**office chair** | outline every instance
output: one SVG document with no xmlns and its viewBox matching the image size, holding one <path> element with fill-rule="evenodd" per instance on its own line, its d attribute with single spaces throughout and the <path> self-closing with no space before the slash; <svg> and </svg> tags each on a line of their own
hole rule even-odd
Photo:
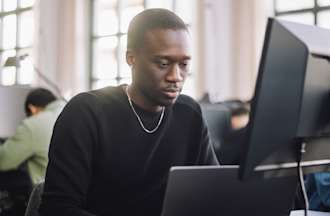
<svg viewBox="0 0 330 216">
<path fill-rule="evenodd" d="M 1 173 L 0 178 L 0 215 L 23 215 L 25 211 L 32 188 L 32 183 L 29 175 L 23 164 L 18 170 L 8 171 Z"/>
<path fill-rule="evenodd" d="M 41 202 L 41 198 L 44 188 L 44 184 L 43 182 L 37 185 L 36 185 L 31 194 L 29 200 L 28 204 L 26 209 L 25 216 L 39 216 L 39 214 L 38 210 Z"/>
<path fill-rule="evenodd" d="M 221 149 L 224 142 L 224 139 L 226 135 L 230 132 L 231 126 L 231 115 L 230 111 L 227 107 L 220 103 L 201 103 L 202 113 L 203 117 L 207 124 L 210 135 L 211 140 L 213 144 L 215 152 L 220 163 L 221 164 L 223 163 L 222 159 L 220 155 L 222 154 Z"/>
</svg>

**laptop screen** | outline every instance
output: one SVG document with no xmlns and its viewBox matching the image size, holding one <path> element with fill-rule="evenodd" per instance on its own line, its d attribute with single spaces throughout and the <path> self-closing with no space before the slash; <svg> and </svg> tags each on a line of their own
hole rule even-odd
<svg viewBox="0 0 330 216">
<path fill-rule="evenodd" d="M 217 166 L 193 166 L 191 167 L 175 167 L 171 169 L 163 205 L 163 209 L 162 216 L 197 216 L 206 215 L 215 216 L 220 215 L 229 216 L 233 215 L 238 216 L 244 216 L 248 215 L 259 216 L 281 216 L 290 215 L 290 213 L 295 195 L 297 183 L 297 176 L 266 179 L 260 178 L 242 182 L 238 180 L 238 166 L 225 166 L 221 167 Z"/>
</svg>

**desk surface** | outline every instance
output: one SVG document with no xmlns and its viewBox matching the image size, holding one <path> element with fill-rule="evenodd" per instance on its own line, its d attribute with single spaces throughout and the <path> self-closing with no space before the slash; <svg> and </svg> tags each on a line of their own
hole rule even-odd
<svg viewBox="0 0 330 216">
<path fill-rule="evenodd" d="M 329 213 L 325 212 L 309 211 L 308 212 L 308 216 L 330 216 L 330 211 Z M 290 215 L 291 216 L 304 216 L 304 210 L 295 210 L 297 211 L 292 211 Z"/>
</svg>

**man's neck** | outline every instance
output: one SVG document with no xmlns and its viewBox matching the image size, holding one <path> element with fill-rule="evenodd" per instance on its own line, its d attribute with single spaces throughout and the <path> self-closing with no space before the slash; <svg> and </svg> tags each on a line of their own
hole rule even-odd
<svg viewBox="0 0 330 216">
<path fill-rule="evenodd" d="M 163 108 L 163 106 L 153 104 L 153 103 L 146 99 L 140 91 L 135 87 L 131 85 L 129 85 L 123 87 L 128 97 L 138 106 L 142 109 L 151 112 L 161 112 Z"/>
</svg>

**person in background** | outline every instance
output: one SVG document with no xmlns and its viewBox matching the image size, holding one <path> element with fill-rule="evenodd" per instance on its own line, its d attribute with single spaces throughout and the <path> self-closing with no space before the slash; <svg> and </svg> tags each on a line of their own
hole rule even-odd
<svg viewBox="0 0 330 216">
<path fill-rule="evenodd" d="M 305 182 L 307 194 L 309 199 L 309 204 L 310 210 L 313 210 L 326 212 L 330 212 L 330 173 L 328 172 L 322 172 L 320 173 L 315 173 L 307 175 Z"/>
<path fill-rule="evenodd" d="M 61 100 L 57 100 L 55 96 L 48 90 L 43 88 L 37 88 L 30 91 L 27 96 L 24 107 L 27 118 L 23 120 L 16 130 L 15 134 L 0 145 L 0 191 L 10 191 L 14 190 L 19 192 L 17 188 L 23 181 L 27 186 L 30 182 L 32 189 L 32 186 L 44 180 L 48 158 L 48 150 L 54 124 L 65 103 Z M 23 177 L 26 176 L 28 179 L 24 182 Z"/>
<path fill-rule="evenodd" d="M 180 93 L 189 71 L 189 66 L 191 58 L 188 29 L 184 22 L 174 13 L 165 9 L 148 9 L 136 15 L 130 23 L 128 30 L 126 60 L 132 71 L 132 84 L 109 87 L 80 94 L 69 102 L 56 122 L 50 147 L 49 160 L 40 210 L 42 216 L 79 216 L 112 215 L 130 216 L 134 215 L 157 216 L 161 215 L 162 205 L 170 166 L 181 165 L 214 165 L 218 163 L 209 139 L 207 128 L 202 117 L 200 106 L 191 98 Z"/>
<path fill-rule="evenodd" d="M 243 151 L 246 145 L 247 141 L 246 133 L 248 128 L 247 127 L 249 120 L 249 114 L 250 110 L 249 106 L 249 102 L 244 102 L 240 100 L 228 100 L 228 101 L 221 102 L 227 107 L 230 112 L 230 122 L 231 124 L 228 133 L 224 136 L 224 140 L 222 145 L 220 149 L 220 163 L 224 165 L 239 165 L 240 163 L 242 151 Z"/>
<path fill-rule="evenodd" d="M 57 100 L 55 96 L 48 90 L 43 88 L 38 88 L 31 91 L 27 96 L 24 109 L 27 117 L 18 127 L 15 134 L 4 142 L 0 147 L 0 171 L 3 172 L 17 169 L 21 164 L 26 163 L 29 175 L 33 184 L 43 181 L 45 175 L 48 158 L 48 150 L 54 124 L 58 116 L 63 108 L 65 103 L 61 100 Z"/>
</svg>

